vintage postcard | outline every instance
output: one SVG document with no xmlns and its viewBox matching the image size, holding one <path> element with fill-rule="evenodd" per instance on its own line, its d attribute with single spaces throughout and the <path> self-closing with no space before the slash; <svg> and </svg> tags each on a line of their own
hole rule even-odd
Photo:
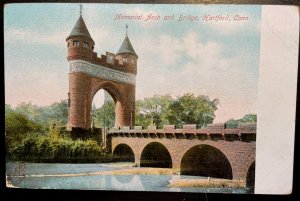
<svg viewBox="0 0 300 201">
<path fill-rule="evenodd" d="M 5 4 L 4 12 L 5 88 L 6 186 L 12 188 L 39 189 L 58 189 L 210 193 L 235 193 L 240 194 L 255 193 L 289 194 L 292 190 L 294 129 L 297 77 L 298 34 L 299 26 L 297 8 L 292 6 L 169 4 L 27 4 Z M 275 154 L 284 141 L 287 146 L 283 152 Z M 284 168 L 284 174 L 278 174 L 278 168 Z"/>
</svg>

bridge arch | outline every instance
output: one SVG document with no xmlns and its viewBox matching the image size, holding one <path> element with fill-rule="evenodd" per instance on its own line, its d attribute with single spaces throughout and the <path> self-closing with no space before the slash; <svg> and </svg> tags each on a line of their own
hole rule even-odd
<svg viewBox="0 0 300 201">
<path fill-rule="evenodd" d="M 168 168 L 172 168 L 172 159 L 171 155 L 169 151 L 162 143 L 156 142 L 151 142 L 144 147 L 141 153 L 140 162 L 140 166 L 143 167 L 151 167 Z"/>
<path fill-rule="evenodd" d="M 119 144 L 114 148 L 113 153 L 114 159 L 119 162 L 135 162 L 135 156 L 133 151 L 130 146 L 124 143 L 120 143 L 122 144 Z"/>
<path fill-rule="evenodd" d="M 254 190 L 255 180 L 255 160 L 249 167 L 247 172 L 246 183 L 246 187 L 250 189 L 250 190 Z"/>
<path fill-rule="evenodd" d="M 205 176 L 219 178 L 229 179 L 233 179 L 233 174 L 232 167 L 229 160 L 223 152 L 217 148 L 213 146 L 205 144 L 201 144 L 192 147 L 187 151 L 186 151 L 181 160 L 180 167 L 180 174 L 185 175 L 190 175 Z"/>
</svg>

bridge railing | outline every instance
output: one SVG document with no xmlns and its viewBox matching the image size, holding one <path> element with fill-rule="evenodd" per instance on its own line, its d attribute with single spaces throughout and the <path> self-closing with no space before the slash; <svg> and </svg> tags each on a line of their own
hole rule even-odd
<svg viewBox="0 0 300 201">
<path fill-rule="evenodd" d="M 109 132 L 128 131 L 130 132 L 135 131 L 159 131 L 163 130 L 170 131 L 170 130 L 175 132 L 178 131 L 190 130 L 199 131 L 205 131 L 224 130 L 225 132 L 240 131 L 245 132 L 256 133 L 256 123 L 240 123 L 237 128 L 227 128 L 225 123 L 217 123 L 215 124 L 208 124 L 207 127 L 203 128 L 199 128 L 198 129 L 197 124 L 185 124 L 180 128 L 176 128 L 175 125 L 163 125 L 163 129 L 158 129 L 155 125 L 151 125 L 146 128 L 146 129 L 141 126 L 137 126 L 131 127 L 130 126 L 116 127 L 109 129 Z"/>
<path fill-rule="evenodd" d="M 221 124 L 210 124 L 205 128 L 197 128 L 197 124 L 187 124 L 180 128 L 176 128 L 175 125 L 164 125 L 163 128 L 159 129 L 155 126 L 149 126 L 146 130 L 141 126 L 135 126 L 131 129 L 128 125 L 121 128 L 113 128 L 108 131 L 108 135 L 119 137 L 117 136 L 124 137 L 140 137 L 149 138 L 147 137 L 156 138 L 167 138 L 188 139 L 192 139 L 196 138 L 203 139 L 235 139 L 245 139 L 249 141 L 254 141 L 256 137 L 256 124 L 239 124 L 237 128 L 226 128 L 226 124 Z"/>
</svg>

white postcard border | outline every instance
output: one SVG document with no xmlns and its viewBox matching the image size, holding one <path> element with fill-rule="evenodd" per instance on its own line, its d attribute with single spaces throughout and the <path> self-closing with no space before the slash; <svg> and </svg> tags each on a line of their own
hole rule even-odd
<svg viewBox="0 0 300 201">
<path fill-rule="evenodd" d="M 299 38 L 299 11 L 297 6 L 278 6 L 264 5 L 262 8 L 261 31 L 260 66 L 259 76 L 257 138 L 256 151 L 255 194 L 290 194 L 292 191 L 293 177 L 293 162 L 294 148 L 295 126 L 297 83 L 298 56 Z"/>
</svg>

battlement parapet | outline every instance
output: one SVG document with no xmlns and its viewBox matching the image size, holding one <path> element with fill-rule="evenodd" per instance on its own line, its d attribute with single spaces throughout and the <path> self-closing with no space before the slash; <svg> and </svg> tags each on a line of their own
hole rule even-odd
<svg viewBox="0 0 300 201">
<path fill-rule="evenodd" d="M 227 139 L 231 138 L 238 139 L 246 139 L 254 141 L 256 137 L 256 124 L 242 124 L 237 128 L 226 128 L 226 125 L 224 124 L 211 125 L 205 128 L 197 128 L 197 124 L 188 124 L 182 126 L 184 127 L 176 130 L 175 125 L 164 125 L 162 129 L 157 129 L 156 126 L 150 126 L 146 129 L 144 129 L 140 126 L 135 126 L 134 128 L 126 127 L 120 128 L 122 129 L 116 128 L 112 129 L 108 131 L 109 135 L 117 137 L 119 136 L 124 137 L 149 137 L 156 138 L 154 137 L 162 138 L 167 137 L 165 138 L 170 138 L 174 137 L 179 139 L 183 139 L 204 138 L 200 136 L 206 136 L 207 138 L 211 138 L 215 139 L 216 137 L 221 138 Z"/>
<path fill-rule="evenodd" d="M 209 124 L 208 123 L 207 128 L 216 129 L 222 129 L 226 128 L 226 123 L 212 123 L 214 124 Z"/>
<path fill-rule="evenodd" d="M 131 67 L 130 64 L 125 63 L 121 63 L 118 59 L 116 59 L 114 54 L 109 52 L 106 52 L 106 55 L 101 54 L 101 55 L 102 56 L 98 57 L 96 52 L 92 52 L 92 54 L 93 55 L 89 56 L 91 54 L 71 54 L 74 56 L 69 56 L 67 57 L 68 61 L 77 60 L 83 60 L 91 63 L 97 65 L 103 66 L 107 68 L 119 71 L 136 75 L 136 69 Z"/>
</svg>

